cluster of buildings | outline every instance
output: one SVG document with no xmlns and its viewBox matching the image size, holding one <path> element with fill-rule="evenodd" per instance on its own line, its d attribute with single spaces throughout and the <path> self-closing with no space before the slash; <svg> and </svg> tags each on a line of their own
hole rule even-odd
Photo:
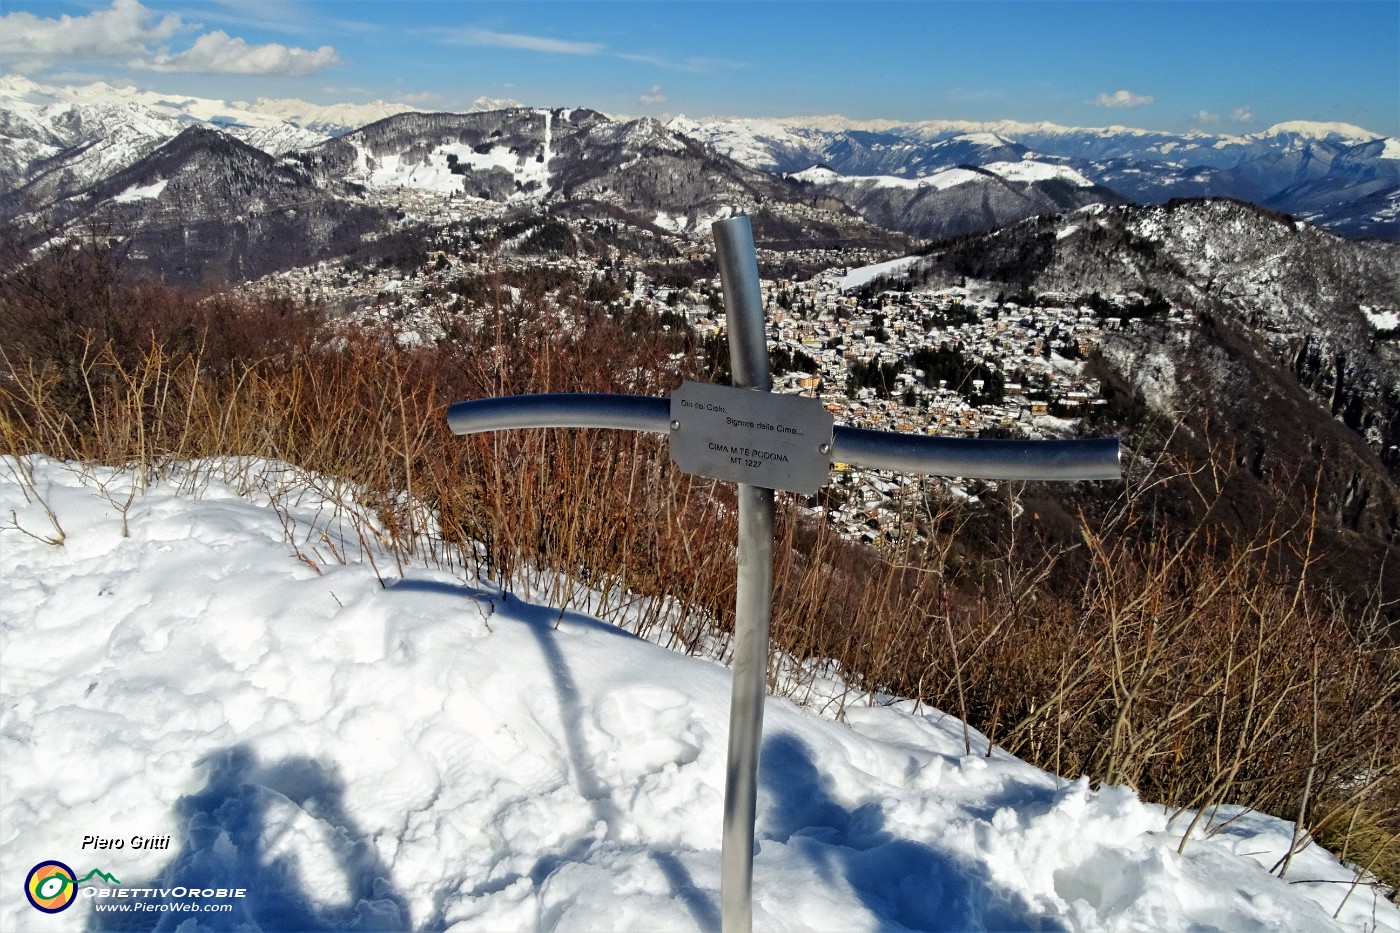
<svg viewBox="0 0 1400 933">
<path fill-rule="evenodd" d="M 1108 311 L 1078 304 L 1070 294 L 1043 294 L 1027 305 L 966 283 L 915 292 L 896 290 L 859 294 L 844 284 L 850 269 L 837 268 L 805 281 L 780 280 L 763 282 L 771 347 L 801 361 L 811 371 L 795 370 L 778 377 L 779 390 L 822 398 L 840 422 L 862 427 L 973 437 L 997 427 L 1025 437 L 1056 436 L 1073 429 L 1073 419 L 1104 403 L 1098 381 L 1085 374 L 1085 362 L 1101 343 L 1105 331 L 1141 325 L 1133 310 L 1146 305 L 1147 297 L 1133 292 L 1102 299 Z M 961 381 L 937 378 L 918 367 L 920 352 L 939 348 L 965 362 Z M 693 327 L 724 332 L 724 315 L 702 305 L 690 314 Z M 873 386 L 854 383 L 852 367 L 885 367 L 892 377 Z M 1174 307 L 1161 317 L 1168 326 L 1187 324 L 1188 316 Z"/>
<path fill-rule="evenodd" d="M 1091 306 L 1066 293 L 1008 299 L 991 287 L 963 281 L 911 290 L 872 287 L 845 262 L 812 277 L 762 281 L 771 352 L 787 366 L 775 376 L 775 390 L 822 399 L 839 424 L 882 430 L 957 436 L 1050 437 L 1075 435 L 1084 416 L 1105 403 L 1099 383 L 1086 372 L 1086 363 L 1109 330 L 1140 327 L 1148 297 L 1134 293 L 1096 297 Z M 724 336 L 725 324 L 717 279 L 682 286 L 661 284 L 653 277 L 658 267 L 611 250 L 607 257 L 562 254 L 522 255 L 506 240 L 488 255 L 465 248 L 428 250 L 412 264 L 330 262 L 280 273 L 243 286 L 246 292 L 289 294 L 325 307 L 333 317 L 389 328 L 402 345 L 430 343 L 443 337 L 445 315 L 486 315 L 457 285 L 465 279 L 510 271 L 545 270 L 583 286 L 603 271 L 629 284 L 617 303 L 619 311 L 640 306 L 681 315 L 701 335 Z M 928 493 L 930 481 L 943 496 L 970 496 L 979 491 L 964 484 L 848 472 L 839 464 L 830 490 L 812 505 L 853 538 L 887 538 L 909 512 L 910 495 Z M 1186 325 L 1190 314 L 1170 306 L 1155 313 L 1161 325 Z M 938 373 L 919 368 L 937 350 L 944 369 Z M 451 210 L 460 200 L 424 205 L 423 210 Z M 507 288 L 505 301 L 519 297 Z"/>
<path fill-rule="evenodd" d="M 839 424 L 878 430 L 970 437 L 991 436 L 1038 438 L 1076 436 L 1083 417 L 1105 403 L 1099 382 L 1086 373 L 1086 361 L 1101 344 L 1106 331 L 1141 328 L 1149 298 L 1136 292 L 1106 296 L 1090 307 L 1065 294 L 1041 294 L 1028 303 L 967 283 L 914 291 L 850 288 L 849 268 L 838 267 L 804 281 L 778 280 L 762 282 L 770 334 L 770 351 L 801 364 L 775 378 L 775 390 L 821 398 Z M 941 501 L 972 499 L 998 484 L 853 471 L 839 463 L 831 486 L 808 504 L 812 513 L 822 515 L 849 538 L 877 543 L 915 532 Z M 937 378 L 917 365 L 930 349 L 941 349 L 943 358 L 961 360 L 961 381 Z M 725 327 L 724 315 L 702 305 L 690 313 L 693 327 L 721 334 Z M 885 367 L 893 376 L 888 384 L 860 385 L 852 370 Z M 1168 305 L 1158 320 L 1167 326 L 1185 326 L 1190 313 Z"/>
</svg>

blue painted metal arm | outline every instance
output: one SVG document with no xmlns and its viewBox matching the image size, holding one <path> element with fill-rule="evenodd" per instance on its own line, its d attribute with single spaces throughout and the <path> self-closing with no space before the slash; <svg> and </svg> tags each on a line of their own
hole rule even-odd
<svg viewBox="0 0 1400 933">
<path fill-rule="evenodd" d="M 1065 440 L 1006 440 L 955 438 L 878 431 L 836 426 L 830 459 L 865 468 L 956 477 L 1007 480 L 1113 480 L 1121 477 L 1119 442 L 1114 438 Z M 482 399 L 457 403 L 448 408 L 448 423 L 458 435 L 519 428 L 606 428 L 669 434 L 669 399 L 599 393 L 557 393 Z"/>
<path fill-rule="evenodd" d="M 956 438 L 875 431 L 839 426 L 834 429 L 832 460 L 866 468 L 957 477 L 1006 480 L 1112 480 L 1121 478 L 1120 449 L 1117 438 L 1061 440 L 1015 440 Z"/>
<path fill-rule="evenodd" d="M 449 407 L 447 414 L 449 425 L 456 434 L 469 434 L 516 428 L 606 428 L 663 433 L 669 433 L 669 400 L 665 398 L 594 393 L 553 393 L 533 395 L 501 397 L 459 402 Z"/>
</svg>

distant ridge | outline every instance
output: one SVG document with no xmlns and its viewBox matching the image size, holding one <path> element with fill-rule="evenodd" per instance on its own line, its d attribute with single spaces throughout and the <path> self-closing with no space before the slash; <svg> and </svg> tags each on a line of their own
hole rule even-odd
<svg viewBox="0 0 1400 933">
<path fill-rule="evenodd" d="M 1363 142 L 1386 137 L 1382 134 L 1349 123 L 1298 120 L 1281 122 L 1254 133 L 1244 134 L 1217 133 L 1196 129 L 1179 132 L 1114 124 L 1099 126 L 1071 126 L 1042 121 L 993 120 L 989 121 L 861 119 L 835 114 L 776 117 L 728 117 L 716 115 L 694 118 L 679 113 L 671 121 L 683 124 L 739 123 L 836 132 L 852 131 L 879 132 L 911 130 L 934 136 L 985 134 L 1000 136 L 1040 133 L 1123 135 L 1158 135 L 1179 137 L 1240 140 L 1257 139 L 1289 133 L 1320 138 L 1339 137 Z"/>
<path fill-rule="evenodd" d="M 1227 197 L 1263 204 L 1352 238 L 1400 239 L 1400 141 L 1345 123 L 1288 121 L 1248 135 L 1194 131 L 1179 133 L 1123 127 L 1066 127 L 1051 123 L 939 121 L 852 120 L 837 116 L 692 120 L 682 115 L 672 119 L 667 126 L 754 168 L 793 175 L 818 164 L 848 179 L 875 176 L 921 180 L 951 169 L 986 168 L 1023 159 L 1070 170 L 1125 201 L 1152 204 L 1184 197 Z"/>
<path fill-rule="evenodd" d="M 621 119 L 584 108 L 523 108 L 505 100 L 477 99 L 481 110 L 453 115 L 390 102 L 332 105 L 283 98 L 228 102 L 98 83 L 60 89 L 12 75 L 0 79 L 0 217 L 70 223 L 87 216 L 115 217 L 143 241 L 183 223 L 208 225 L 178 278 L 189 281 L 258 273 L 276 254 L 274 235 L 310 245 L 309 257 L 342 248 L 348 239 L 330 231 L 355 229 L 354 238 L 370 235 L 404 206 L 387 203 L 398 190 L 496 205 L 548 211 L 621 212 L 642 226 L 688 237 L 738 210 L 760 215 L 761 234 L 785 250 L 832 243 L 891 243 L 890 237 L 939 238 L 990 229 L 1028 217 L 1098 204 L 1159 204 L 1183 198 L 1230 198 L 1255 203 L 1351 238 L 1400 240 L 1400 142 L 1349 124 L 1289 121 L 1250 135 L 1175 133 L 1121 127 L 1073 128 L 1050 123 L 852 120 L 839 116 L 761 120 Z M 156 153 L 192 127 L 222 134 L 273 158 L 269 163 L 206 141 Z M 156 163 L 170 165 L 172 152 L 203 164 L 215 186 L 184 170 L 178 183 Z M 213 232 L 228 216 L 247 226 L 237 244 Z M 164 239 L 137 247 L 132 252 L 166 256 Z M 108 183 L 149 159 L 156 159 L 118 185 Z M 216 261 L 214 249 L 234 249 L 228 262 Z"/>
</svg>

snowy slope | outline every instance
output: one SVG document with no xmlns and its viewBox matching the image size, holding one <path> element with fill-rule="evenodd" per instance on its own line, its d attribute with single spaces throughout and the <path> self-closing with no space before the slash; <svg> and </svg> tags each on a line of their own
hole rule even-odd
<svg viewBox="0 0 1400 933">
<path fill-rule="evenodd" d="M 911 190 L 926 188 L 941 190 L 978 180 L 979 176 L 975 171 L 960 168 L 944 169 L 928 177 L 908 178 L 884 175 L 862 176 L 844 176 L 822 166 L 814 166 L 789 176 L 799 181 L 817 185 L 845 185 L 858 188 L 895 188 Z"/>
<path fill-rule="evenodd" d="M 180 123 L 133 104 L 110 103 L 80 105 L 66 102 L 40 106 L 21 101 L 7 101 L 0 97 L 0 191 L 26 183 L 38 185 L 37 196 L 49 196 L 69 185 L 84 185 L 105 178 L 138 161 L 184 128 Z"/>
<path fill-rule="evenodd" d="M 218 129 L 274 156 L 309 147 L 373 121 L 418 108 L 378 101 L 368 104 L 315 105 L 301 100 L 260 98 L 253 102 L 231 102 L 183 95 L 173 95 L 97 82 L 82 86 L 63 87 L 40 84 L 20 75 L 0 75 L 0 190 L 38 181 L 40 187 L 27 193 L 29 199 L 50 197 L 61 188 L 80 188 L 97 182 L 131 165 L 163 143 L 191 126 Z"/>
<path fill-rule="evenodd" d="M 837 287 L 843 291 L 854 289 L 882 276 L 901 276 L 907 269 L 921 261 L 925 257 L 919 256 L 908 256 L 853 269 L 836 279 Z"/>
<path fill-rule="evenodd" d="M 1078 172 L 1066 166 L 1049 164 L 1032 160 L 1024 160 L 1015 162 L 995 162 L 987 164 L 984 168 L 1010 181 L 1025 182 L 1040 182 L 1054 180 L 1062 180 L 1079 187 L 1089 188 L 1094 184 Z"/>
<path fill-rule="evenodd" d="M 384 588 L 336 506 L 296 485 L 277 464 L 251 464 L 229 481 L 190 471 L 131 494 L 128 476 L 11 458 L 0 462 L 0 513 L 15 518 L 0 534 L 0 879 L 0 930 L 99 929 L 298 929 L 717 929 L 719 848 L 729 677 L 720 665 L 672 653 L 584 615 L 505 596 L 484 582 L 410 564 Z M 755 928 L 766 930 L 1400 930 L 1400 912 L 1361 886 L 1332 921 L 1350 875 L 1316 847 L 1295 858 L 1290 884 L 1266 873 L 1288 839 L 1289 824 L 1251 814 L 1176 853 L 1182 826 L 1126 789 L 1057 778 L 976 743 L 967 756 L 957 721 L 905 703 L 851 706 L 840 723 L 774 698 L 767 706 L 755 873 Z M 120 883 L 86 880 L 68 911 L 50 917 L 27 905 L 20 882 L 43 860 L 109 873 Z M 88 835 L 125 840 L 123 849 L 82 848 Z M 177 906 L 232 905 L 231 913 L 180 914 Z M 167 849 L 135 849 L 136 837 L 171 840 Z M 111 906 L 147 906 L 144 913 L 98 912 Z"/>
<path fill-rule="evenodd" d="M 941 190 L 975 181 L 982 177 L 978 172 L 965 168 L 949 168 L 941 169 L 930 175 L 913 178 L 883 175 L 876 176 L 842 175 L 822 166 L 814 166 L 789 176 L 797 180 L 818 185 L 843 184 L 858 187 L 882 187 L 912 189 L 931 188 Z M 1023 160 L 1015 162 L 992 162 L 981 166 L 982 170 L 996 175 L 1008 181 L 1032 183 L 1059 180 L 1084 188 L 1092 187 L 1093 183 L 1072 168 L 1033 160 Z"/>
<path fill-rule="evenodd" d="M 168 94 L 132 87 L 120 87 L 101 82 L 80 86 L 57 86 L 40 84 L 21 76 L 12 74 L 0 77 L 0 103 L 24 102 L 39 106 L 65 103 L 77 106 L 124 106 L 137 107 L 184 125 L 203 125 L 222 128 L 267 129 L 279 128 L 285 124 L 308 131 L 308 137 L 324 139 L 399 113 L 422 110 L 414 106 L 377 100 L 366 104 L 347 103 L 320 105 L 297 99 L 259 98 L 252 102 L 219 100 L 181 94 Z"/>
<path fill-rule="evenodd" d="M 493 146 L 483 153 L 463 144 L 446 144 L 437 146 L 426 152 L 409 155 L 394 153 L 375 159 L 365 147 L 356 144 L 358 165 L 349 178 L 373 188 L 407 188 L 447 194 L 460 193 L 463 189 L 462 169 L 471 172 L 488 172 L 495 170 L 508 173 L 517 190 L 512 199 L 527 198 L 526 191 L 538 196 L 548 191 L 548 135 L 543 153 L 539 160 L 513 152 L 507 145 Z M 453 173 L 454 161 L 460 173 Z M 547 126 L 549 114 L 544 115 Z"/>
</svg>

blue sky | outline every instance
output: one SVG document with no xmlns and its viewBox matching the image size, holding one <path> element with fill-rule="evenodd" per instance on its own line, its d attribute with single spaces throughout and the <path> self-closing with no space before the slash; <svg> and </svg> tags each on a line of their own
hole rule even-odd
<svg viewBox="0 0 1400 933">
<path fill-rule="evenodd" d="M 1121 124 L 1152 129 L 1250 132 L 1287 120 L 1339 121 L 1400 137 L 1400 0 L 1385 2 L 1153 2 L 758 2 L 466 2 L 462 0 L 254 0 L 53 2 L 0 0 L 0 67 L 47 83 L 120 82 L 166 92 L 235 99 L 297 97 L 321 103 L 385 99 L 439 109 L 463 109 L 480 96 L 551 106 L 587 106 L 615 114 L 777 116 L 838 113 L 856 119 L 1043 120 L 1082 127 Z"/>
</svg>

